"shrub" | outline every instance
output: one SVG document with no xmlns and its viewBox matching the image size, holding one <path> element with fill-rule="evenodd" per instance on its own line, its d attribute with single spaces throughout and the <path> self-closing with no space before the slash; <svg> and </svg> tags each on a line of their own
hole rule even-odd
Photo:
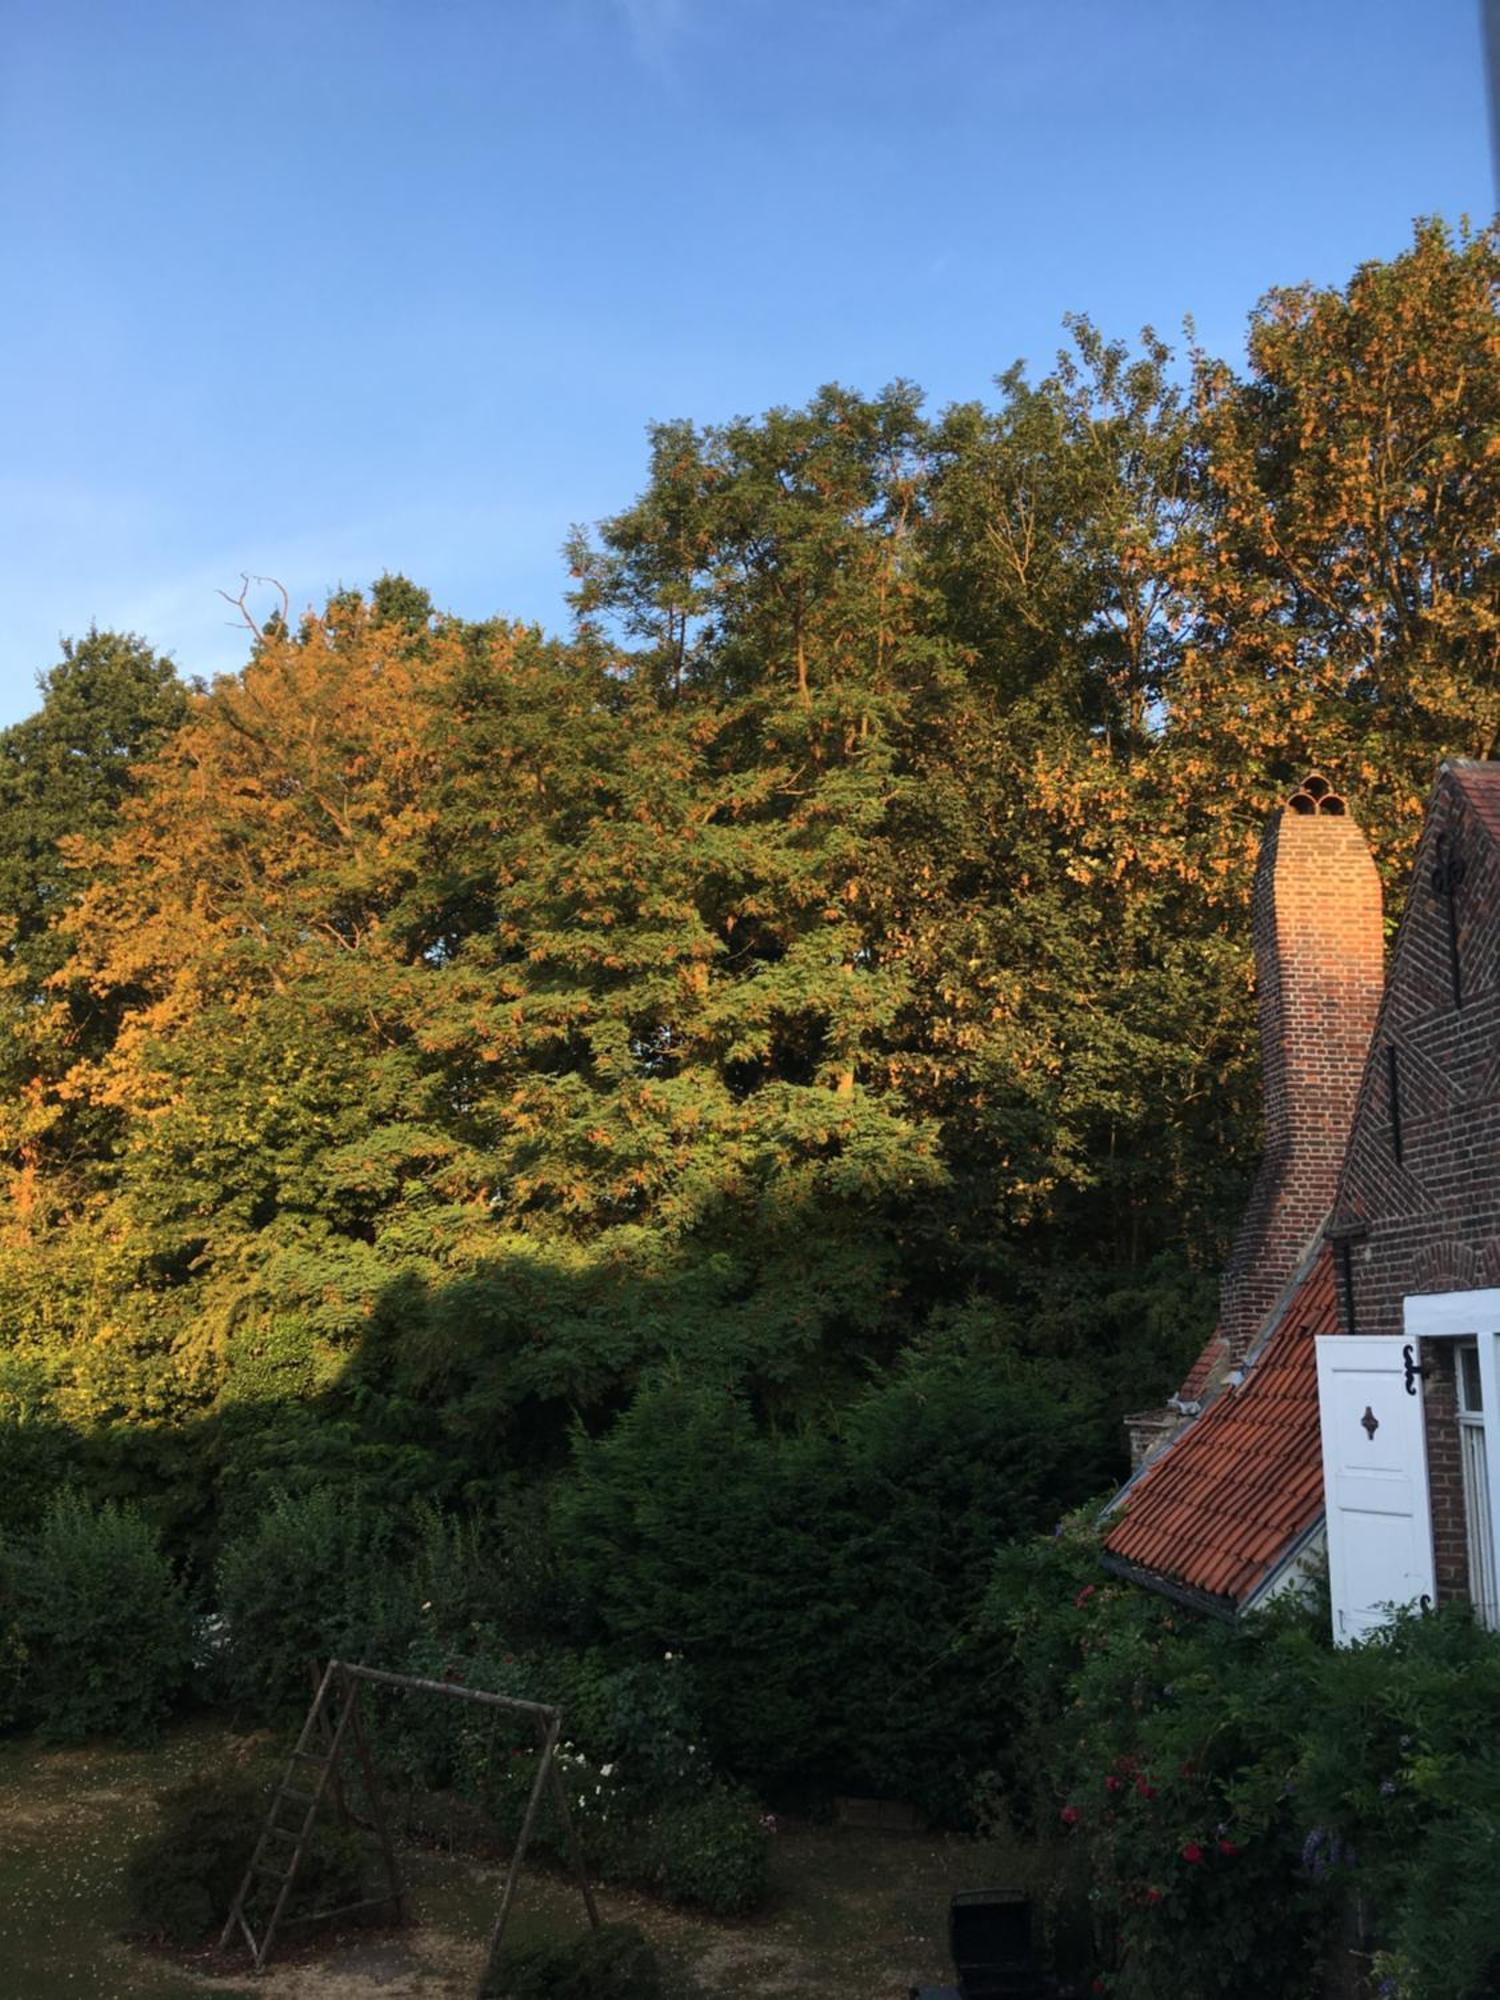
<svg viewBox="0 0 1500 2000">
<path fill-rule="evenodd" d="M 227 1543 L 217 1569 L 219 1607 L 227 1622 L 225 1672 L 229 1694 L 268 1718 L 284 1718 L 307 1706 L 311 1665 L 330 1657 L 396 1659 L 410 1641 L 415 1613 L 411 1580 L 396 1562 L 396 1522 L 358 1497 L 320 1488 L 295 1496 L 280 1494 L 250 1530 Z"/>
<path fill-rule="evenodd" d="M 482 1991 L 493 2000 L 660 2000 L 662 1985 L 657 1955 L 636 1925 L 611 1923 L 564 1941 L 547 1941 L 508 1950 L 500 1967 L 487 1975 Z"/>
<path fill-rule="evenodd" d="M 1094 1923 L 1098 1990 L 1135 2000 L 1170 1992 L 1184 2000 L 1266 1991 L 1294 2000 L 1322 1990 L 1335 1960 L 1348 1970 L 1349 1930 L 1363 1922 L 1385 2000 L 1464 2000 L 1496 1989 L 1494 1910 L 1500 1902 L 1500 1755 L 1490 1742 L 1500 1703 L 1500 1639 L 1477 1628 L 1465 1607 L 1401 1619 L 1357 1648 L 1332 1649 L 1325 1606 L 1278 1605 L 1232 1626 L 1186 1613 L 1151 1593 L 1105 1579 L 1092 1535 L 1074 1530 L 1054 1542 L 1005 1552 L 988 1611 L 1014 1689 L 1015 1773 L 1031 1775 L 1015 1802 L 1039 1829 L 1050 1823 L 1078 1850 Z"/>
<path fill-rule="evenodd" d="M 746 1914 L 760 1905 L 766 1894 L 768 1845 L 757 1808 L 742 1794 L 720 1787 L 663 1809 L 656 1824 L 661 1888 L 671 1902 L 699 1907 L 714 1915 L 727 1917 Z"/>
<path fill-rule="evenodd" d="M 0 1703 L 9 1680 L 17 1719 L 34 1724 L 48 1741 L 76 1742 L 95 1734 L 117 1733 L 134 1742 L 151 1738 L 191 1671 L 191 1624 L 184 1596 L 151 1530 L 134 1509 L 108 1502 L 95 1506 L 70 1489 L 53 1498 L 35 1532 L 10 1537 L 0 1569 L 0 1586 L 8 1603 L 0 1606 Z"/>
<path fill-rule="evenodd" d="M 756 1786 L 856 1787 L 912 1797 L 936 1814 L 956 1817 L 984 1747 L 981 1733 L 1003 1707 L 994 1646 L 975 1631 L 994 1548 L 1080 1498 L 1101 1476 L 1095 1420 L 1012 1356 L 976 1371 L 959 1353 L 932 1353 L 890 1372 L 844 1411 L 838 1430 L 766 1435 L 744 1398 L 725 1388 L 666 1376 L 647 1386 L 604 1439 L 577 1441 L 572 1475 L 557 1495 L 558 1540 L 612 1642 L 650 1656 L 687 1652 L 701 1695 L 715 1761 Z"/>
<path fill-rule="evenodd" d="M 200 1774 L 156 1794 L 162 1817 L 157 1831 L 134 1850 L 127 1866 L 127 1893 L 135 1927 L 143 1935 L 186 1947 L 206 1942 L 222 1928 L 269 1807 L 271 1791 L 247 1777 Z M 356 1901 L 364 1894 L 365 1852 L 357 1837 L 320 1822 L 305 1847 L 285 1914 L 294 1915 Z M 265 1920 L 277 1889 L 268 1878 L 247 1908 L 253 1927 Z"/>
</svg>

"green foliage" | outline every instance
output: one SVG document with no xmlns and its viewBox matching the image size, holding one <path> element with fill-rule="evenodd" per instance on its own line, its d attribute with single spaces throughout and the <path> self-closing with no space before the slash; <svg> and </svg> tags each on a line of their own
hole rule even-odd
<svg viewBox="0 0 1500 2000">
<path fill-rule="evenodd" d="M 1102 1463 L 1092 1419 L 1013 1364 L 979 1376 L 950 1351 L 896 1370 L 849 1407 L 838 1433 L 765 1434 L 733 1392 L 668 1377 L 642 1395 L 603 1441 L 578 1444 L 575 1479 L 558 1490 L 559 1543 L 611 1637 L 654 1653 L 687 1654 L 708 1715 L 715 1756 L 752 1783 L 857 1782 L 955 1811 L 993 1703 L 991 1652 L 974 1628 L 994 1545 L 1035 1526 L 1098 1481 Z"/>
<path fill-rule="evenodd" d="M 671 1902 L 703 1909 L 718 1917 L 742 1916 L 759 1907 L 766 1895 L 768 1849 L 756 1806 L 744 1795 L 718 1786 L 659 1815 L 655 1831 L 661 1887 Z"/>
<path fill-rule="evenodd" d="M 137 1741 L 150 1739 L 187 1683 L 191 1643 L 190 1621 L 183 1594 L 151 1530 L 135 1509 L 108 1502 L 97 1504 L 69 1489 L 52 1500 L 34 1531 L 9 1535 L 0 1551 L 0 1674 L 18 1684 L 13 1710 L 51 1742 L 77 1742 L 106 1732 Z"/>
<path fill-rule="evenodd" d="M 158 1827 L 131 1851 L 125 1879 L 133 1926 L 143 1936 L 187 1948 L 211 1941 L 223 1926 L 269 1807 L 270 1791 L 246 1776 L 200 1773 L 158 1794 Z M 285 1914 L 291 1916 L 354 1902 L 365 1892 L 363 1852 L 359 1836 L 319 1823 L 306 1845 Z M 275 1884 L 259 1884 L 247 1908 L 253 1926 L 266 1919 Z"/>
<path fill-rule="evenodd" d="M 1478 1629 L 1464 1609 L 1407 1619 L 1356 1649 L 1330 1647 L 1325 1608 L 1279 1607 L 1233 1626 L 1202 1620 L 1138 1589 L 1104 1580 L 1092 1536 L 1076 1523 L 1058 1540 L 1008 1550 L 998 1568 L 987 1614 L 1014 1692 L 1015 1763 L 989 1795 L 1080 1850 L 1103 1990 L 1138 2000 L 1169 1990 L 1191 2000 L 1261 1988 L 1293 1999 L 1316 1993 L 1347 1941 L 1351 1908 L 1362 1914 L 1364 1954 L 1379 1953 L 1383 1994 L 1409 2000 L 1468 2000 L 1495 1980 L 1493 1910 L 1500 1891 L 1500 1823 L 1486 1719 L 1500 1700 L 1500 1640 Z"/>
<path fill-rule="evenodd" d="M 1495 747 L 1497 238 L 1420 224 L 1408 251 L 1336 288 L 1272 292 L 1256 315 L 1244 372 L 1073 322 L 1053 369 L 932 417 L 906 383 L 869 396 L 834 386 L 761 417 L 657 427 L 640 497 L 573 544 L 573 635 L 447 618 L 399 575 L 260 628 L 241 670 L 186 690 L 140 640 L 92 632 L 45 678 L 41 711 L 0 740 L 0 1527 L 29 1532 L 62 1486 L 136 1503 L 224 1599 L 231 1691 L 267 1714 L 301 1705 L 308 1659 L 334 1651 L 573 1676 L 581 1756 L 624 1763 L 643 1813 L 690 1741 L 742 1781 L 898 1792 L 957 1817 L 977 1766 L 1005 1767 L 1006 1716 L 1026 1695 L 976 1621 L 989 1549 L 1039 1526 L 1116 1472 L 1118 1413 L 1167 1383 L 1212 1323 L 1211 1275 L 1258 1140 L 1247 908 L 1258 825 L 1312 761 L 1352 795 L 1388 877 L 1400 874 L 1435 759 Z M 14 1600 L 0 1676 L 40 1672 Z M 645 1674 L 669 1651 L 692 1702 Z M 412 1760 L 443 1762 L 414 1725 Z"/>
<path fill-rule="evenodd" d="M 482 1991 L 495 2000 L 659 2000 L 663 1990 L 656 1953 L 637 1926 L 629 1924 L 606 1924 L 566 1940 L 550 1940 L 507 1948 L 500 1966 L 487 1974 Z"/>
<path fill-rule="evenodd" d="M 368 1651 L 379 1657 L 386 1632 L 398 1632 L 404 1649 L 411 1606 L 410 1585 L 392 1563 L 395 1528 L 391 1516 L 359 1498 L 321 1487 L 301 1496 L 280 1495 L 247 1533 L 227 1543 L 217 1571 L 218 1604 L 226 1625 L 225 1673 L 228 1693 L 264 1715 L 286 1718 L 306 1706 L 314 1670 L 330 1658 L 364 1659 Z"/>
</svg>

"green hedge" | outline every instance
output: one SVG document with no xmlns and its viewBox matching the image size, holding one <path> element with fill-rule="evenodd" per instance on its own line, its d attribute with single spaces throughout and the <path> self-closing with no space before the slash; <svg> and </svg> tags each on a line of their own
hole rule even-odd
<svg viewBox="0 0 1500 2000">
<path fill-rule="evenodd" d="M 150 1739 L 190 1679 L 191 1623 L 186 1601 L 153 1532 L 134 1509 L 109 1502 L 95 1504 L 69 1489 L 52 1498 L 34 1531 L 10 1533 L 0 1544 L 0 1720 L 35 1727 L 46 1741 L 77 1742 L 95 1735 L 118 1734 L 133 1742 Z"/>
<path fill-rule="evenodd" d="M 574 1471 L 557 1496 L 555 1538 L 610 1644 L 653 1656 L 686 1654 L 694 1668 L 717 1762 L 760 1791 L 859 1790 L 913 1799 L 939 1818 L 961 1816 L 970 1775 L 1004 1699 L 994 1647 L 976 1628 L 994 1549 L 1080 1500 L 1103 1474 L 1093 1411 L 1069 1400 L 1035 1370 L 998 1356 L 977 1367 L 962 1352 L 923 1355 L 878 1381 L 841 1415 L 838 1428 L 769 1433 L 734 1389 L 668 1374 L 647 1387 L 601 1441 L 577 1440 Z"/>
</svg>

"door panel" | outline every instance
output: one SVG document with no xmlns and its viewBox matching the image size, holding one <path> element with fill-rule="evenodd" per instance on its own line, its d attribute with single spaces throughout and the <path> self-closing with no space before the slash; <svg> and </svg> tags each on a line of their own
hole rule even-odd
<svg viewBox="0 0 1500 2000">
<path fill-rule="evenodd" d="M 1409 1392 L 1400 1336 L 1349 1336 L 1317 1338 L 1318 1381 L 1334 1634 L 1337 1644 L 1350 1644 L 1388 1622 L 1389 1607 L 1431 1602 L 1435 1588 L 1420 1377 Z"/>
</svg>

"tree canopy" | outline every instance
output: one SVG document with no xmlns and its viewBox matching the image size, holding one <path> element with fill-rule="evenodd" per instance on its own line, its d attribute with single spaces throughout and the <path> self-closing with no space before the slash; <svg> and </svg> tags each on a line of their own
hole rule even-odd
<svg viewBox="0 0 1500 2000">
<path fill-rule="evenodd" d="M 445 1495 L 563 1465 L 575 1423 L 602 1436 L 662 1369 L 683 1368 L 766 1434 L 826 1424 L 920 1354 L 1026 1368 L 1101 1423 L 1193 1343 L 1257 1143 L 1247 893 L 1262 818 L 1312 762 L 1350 793 L 1393 882 L 1404 869 L 1435 760 L 1497 747 L 1498 241 L 1422 223 L 1408 251 L 1337 288 L 1273 291 L 1253 319 L 1247 367 L 1109 339 L 1079 318 L 1051 374 L 1003 373 L 994 398 L 928 415 L 915 388 L 821 389 L 801 410 L 654 429 L 642 495 L 569 545 L 577 623 L 568 636 L 446 617 L 399 575 L 255 630 L 239 672 L 187 686 L 141 640 L 91 632 L 44 679 L 40 712 L 0 736 L 0 911 L 6 929 L 0 1413 L 225 1440 L 251 1421 L 279 1424 L 281 1464 L 342 1451 Z"/>
</svg>

